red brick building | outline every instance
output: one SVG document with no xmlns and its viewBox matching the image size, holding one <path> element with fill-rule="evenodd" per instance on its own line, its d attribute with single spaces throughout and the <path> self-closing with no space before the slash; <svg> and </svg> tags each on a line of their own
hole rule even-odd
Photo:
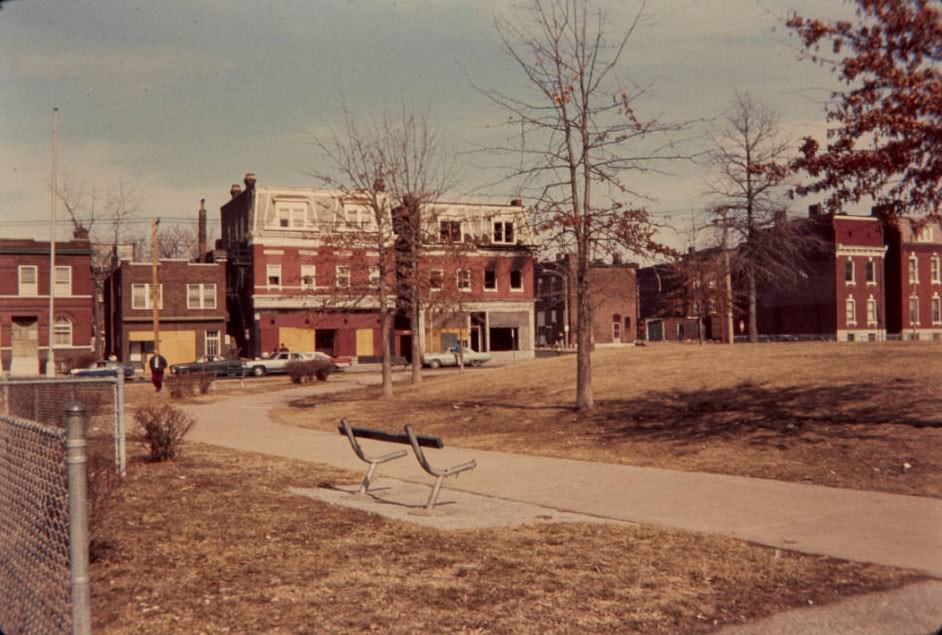
<svg viewBox="0 0 942 635">
<path fill-rule="evenodd" d="M 592 322 L 592 342 L 597 345 L 614 345 L 632 343 L 637 339 L 638 314 L 637 265 L 633 264 L 594 262 L 589 269 L 589 281 L 591 292 Z M 536 330 L 538 346 L 549 346 L 572 347 L 576 345 L 577 312 L 575 276 L 575 260 L 567 256 L 552 262 L 539 263 L 536 274 L 537 294 Z"/>
<path fill-rule="evenodd" d="M 758 302 L 758 322 L 760 335 L 770 337 L 794 337 L 832 339 L 840 341 L 880 341 L 886 338 L 886 314 L 887 310 L 883 226 L 879 219 L 871 216 L 821 214 L 819 206 L 811 205 L 808 219 L 789 222 L 808 222 L 821 241 L 802 265 L 795 280 L 777 284 L 775 288 L 760 288 Z"/>
<path fill-rule="evenodd" d="M 92 250 L 87 239 L 56 243 L 53 320 L 49 316 L 50 266 L 50 243 L 28 240 L 0 239 L 0 359 L 3 369 L 13 375 L 34 375 L 44 372 L 48 356 L 51 326 L 55 363 L 60 370 L 69 367 L 80 356 L 86 356 L 92 351 L 92 309 L 93 293 L 90 264 Z"/>
<path fill-rule="evenodd" d="M 885 233 L 887 248 L 886 267 L 887 289 L 887 303 L 886 320 L 888 333 L 907 339 L 942 339 L 942 249 L 942 222 L 921 224 L 905 218 L 893 223 L 885 223 Z"/>
<path fill-rule="evenodd" d="M 244 187 L 233 185 L 230 201 L 221 207 L 221 243 L 228 255 L 230 333 L 244 356 L 258 355 L 283 345 L 294 351 L 317 350 L 336 356 L 370 359 L 381 355 L 378 288 L 378 253 L 352 237 L 365 236 L 376 229 L 372 211 L 354 196 L 342 192 L 305 188 L 257 187 L 254 175 L 246 175 Z M 423 339 L 424 350 L 437 350 L 459 339 L 480 350 L 491 352 L 493 358 L 532 356 L 534 288 L 530 236 L 522 207 L 457 203 L 437 203 L 426 210 L 423 229 L 428 241 L 420 253 L 426 309 L 416 329 Z M 396 355 L 409 356 L 413 328 L 401 312 L 397 315 L 392 347 Z M 394 262 L 388 268 L 389 303 L 394 309 L 404 292 Z"/>
<path fill-rule="evenodd" d="M 160 351 L 170 364 L 192 361 L 200 356 L 224 354 L 227 346 L 226 330 L 227 324 L 225 305 L 226 291 L 225 262 L 190 262 L 183 260 L 160 260 L 158 267 L 158 306 L 160 341 Z M 143 365 L 154 351 L 154 334 L 151 298 L 152 270 L 150 262 L 123 261 L 105 283 L 106 353 L 128 362 Z"/>
</svg>

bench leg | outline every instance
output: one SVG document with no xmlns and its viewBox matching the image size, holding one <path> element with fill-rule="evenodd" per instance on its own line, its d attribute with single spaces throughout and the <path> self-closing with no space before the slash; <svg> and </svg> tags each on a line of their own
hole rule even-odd
<svg viewBox="0 0 942 635">
<path fill-rule="evenodd" d="M 360 487 L 357 493 L 359 494 L 363 494 L 367 493 L 368 489 L 372 479 L 372 476 L 376 466 L 376 462 L 370 462 L 369 467 L 364 477 Z"/>
<path fill-rule="evenodd" d="M 431 493 L 429 498 L 425 507 L 426 511 L 432 509 L 436 503 L 443 481 L 445 475 L 441 475 L 437 477 Z"/>
</svg>

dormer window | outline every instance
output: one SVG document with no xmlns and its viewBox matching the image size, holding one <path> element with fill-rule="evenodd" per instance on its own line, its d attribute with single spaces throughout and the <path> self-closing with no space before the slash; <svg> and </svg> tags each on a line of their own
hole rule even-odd
<svg viewBox="0 0 942 635">
<path fill-rule="evenodd" d="M 276 200 L 266 219 L 266 228 L 290 230 L 310 230 L 315 229 L 314 219 L 308 202 L 303 200 Z"/>
<path fill-rule="evenodd" d="M 452 220 L 442 220 L 440 223 L 440 240 L 443 242 L 459 242 L 462 236 L 461 227 L 461 222 Z"/>
<path fill-rule="evenodd" d="M 493 243 L 512 244 L 515 242 L 514 229 L 514 223 L 511 221 L 498 221 L 494 223 Z"/>
</svg>

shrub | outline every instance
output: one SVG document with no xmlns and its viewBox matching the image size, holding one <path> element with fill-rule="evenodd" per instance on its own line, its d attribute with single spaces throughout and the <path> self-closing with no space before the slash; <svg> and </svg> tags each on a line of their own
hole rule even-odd
<svg viewBox="0 0 942 635">
<path fill-rule="evenodd" d="M 196 373 L 187 373 L 185 374 L 172 374 L 166 377 L 165 382 L 172 398 L 179 399 L 184 399 L 195 395 L 201 384 L 203 375 Z"/>
<path fill-rule="evenodd" d="M 174 459 L 177 455 L 184 437 L 192 428 L 196 421 L 180 409 L 166 403 L 152 402 L 139 407 L 135 414 L 135 420 L 141 427 L 143 431 L 142 443 L 148 448 L 151 460 L 157 462 Z"/>
<path fill-rule="evenodd" d="M 326 381 L 330 373 L 330 366 L 327 362 L 320 360 L 307 360 L 298 362 L 290 362 L 286 367 L 286 371 L 290 376 L 292 383 L 300 384 L 315 379 L 319 381 Z"/>
<path fill-rule="evenodd" d="M 208 393 L 212 387 L 214 376 L 210 373 L 203 372 L 195 374 L 197 386 L 199 393 L 204 395 Z"/>
</svg>

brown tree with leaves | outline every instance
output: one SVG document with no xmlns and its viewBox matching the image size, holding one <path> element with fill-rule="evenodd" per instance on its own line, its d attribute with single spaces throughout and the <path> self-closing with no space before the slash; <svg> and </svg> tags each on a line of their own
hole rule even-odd
<svg viewBox="0 0 942 635">
<path fill-rule="evenodd" d="M 510 170 L 509 179 L 534 192 L 533 224 L 545 245 L 558 253 L 569 253 L 575 260 L 576 337 L 577 347 L 577 410 L 584 411 L 593 408 L 591 365 L 592 335 L 591 262 L 606 255 L 657 251 L 652 224 L 642 206 L 627 201 L 644 199 L 630 185 L 625 175 L 652 170 L 656 162 L 680 157 L 670 138 L 664 143 L 657 142 L 659 135 L 679 129 L 654 119 L 643 119 L 636 111 L 636 100 L 645 92 L 622 76 L 622 62 L 630 39 L 643 16 L 640 9 L 622 30 L 604 11 L 594 10 L 586 0 L 532 0 L 518 21 L 498 20 L 497 30 L 507 54 L 525 76 L 530 95 L 512 96 L 496 91 L 483 91 L 510 114 L 510 122 L 518 128 L 519 143 L 495 149 L 520 158 L 520 165 Z"/>
<path fill-rule="evenodd" d="M 793 15 L 786 24 L 799 36 L 811 60 L 831 67 L 848 89 L 834 94 L 826 115 L 830 126 L 825 147 L 814 138 L 806 138 L 794 167 L 805 171 L 812 180 L 796 190 L 800 194 L 830 192 L 826 204 L 831 211 L 839 211 L 845 204 L 858 202 L 864 197 L 872 197 L 876 205 L 897 215 L 923 213 L 938 219 L 942 203 L 942 82 L 942 7 L 937 0 L 856 0 L 858 21 L 826 21 Z M 828 53 L 821 50 L 824 43 L 830 44 Z"/>
</svg>

